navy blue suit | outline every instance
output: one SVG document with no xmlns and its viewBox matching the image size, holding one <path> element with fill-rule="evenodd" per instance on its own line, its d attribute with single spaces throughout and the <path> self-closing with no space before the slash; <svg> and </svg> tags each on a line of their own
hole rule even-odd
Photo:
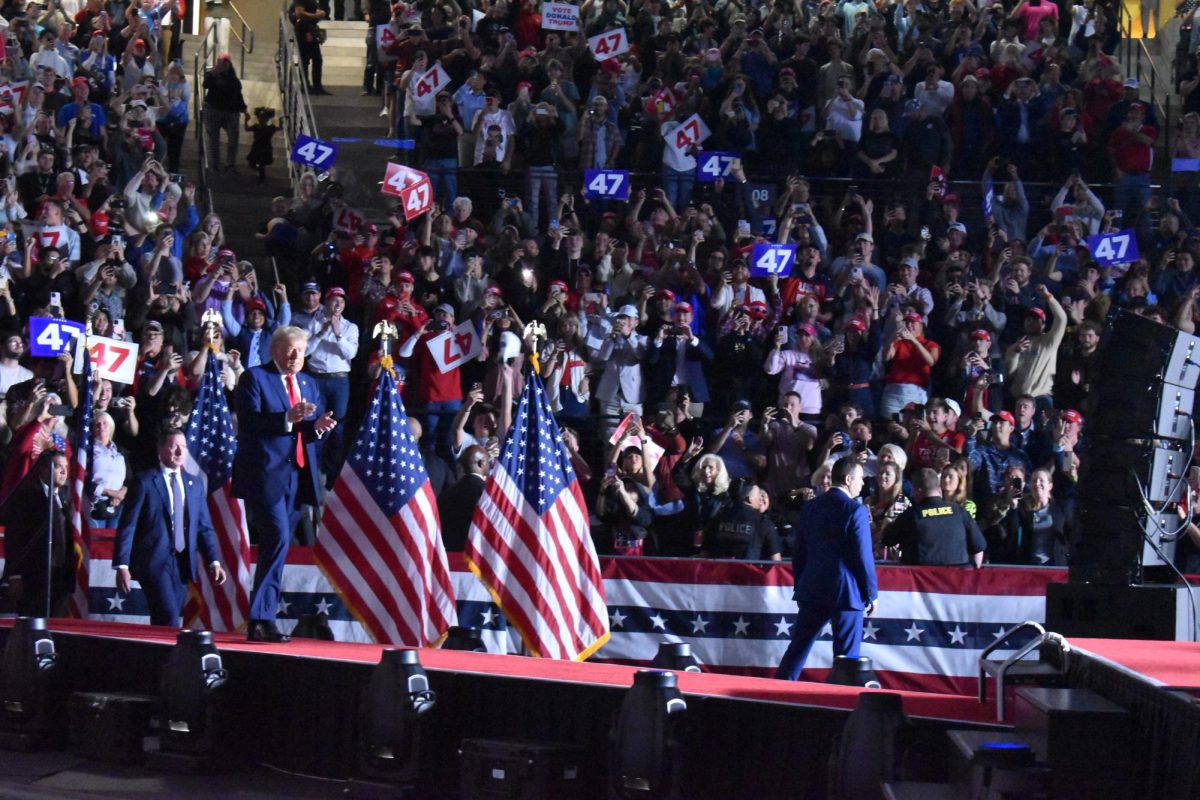
<svg viewBox="0 0 1200 800">
<path fill-rule="evenodd" d="M 792 639 L 775 676 L 780 679 L 797 680 L 813 644 L 827 622 L 832 625 L 835 655 L 858 656 L 862 633 L 863 609 L 878 597 L 868 509 L 837 488 L 832 488 L 821 496 L 806 503 L 801 509 L 794 544 L 795 597 L 799 612 L 792 634 Z"/>
<path fill-rule="evenodd" d="M 259 554 L 250 603 L 250 620 L 271 622 L 276 618 L 283 570 L 292 533 L 298 521 L 301 505 L 316 505 L 319 498 L 318 446 L 314 423 L 323 413 L 321 397 L 314 379 L 303 373 L 295 375 L 301 400 L 318 406 L 314 413 L 288 431 L 287 414 L 291 406 L 283 378 L 272 360 L 265 365 L 246 370 L 239 380 L 235 396 L 235 405 L 238 422 L 238 446 L 233 465 L 232 488 L 234 495 L 245 500 L 259 528 Z M 304 436 L 304 468 L 296 464 L 296 436 Z"/>
<path fill-rule="evenodd" d="M 202 482 L 195 476 L 181 471 L 180 479 L 183 486 L 186 550 L 177 556 L 174 549 L 170 495 L 160 465 L 135 475 L 130 485 L 127 499 L 122 506 L 116 542 L 113 553 L 113 566 L 128 565 L 131 577 L 140 583 L 150 608 L 151 624 L 179 627 L 181 613 L 187 598 L 187 585 L 208 565 L 220 559 Z M 197 548 L 203 557 L 203 563 L 196 564 Z"/>
</svg>

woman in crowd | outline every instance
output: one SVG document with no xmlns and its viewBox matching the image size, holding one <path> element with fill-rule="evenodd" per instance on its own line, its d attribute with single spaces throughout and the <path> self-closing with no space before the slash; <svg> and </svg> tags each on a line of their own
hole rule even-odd
<svg viewBox="0 0 1200 800">
<path fill-rule="evenodd" d="M 911 506 L 911 500 L 903 493 L 901 469 L 895 462 L 887 462 L 879 465 L 875 481 L 875 488 L 867 502 L 871 517 L 871 527 L 874 553 L 877 560 L 895 560 L 899 554 L 884 547 L 882 543 L 886 529 L 898 517 Z"/>
</svg>

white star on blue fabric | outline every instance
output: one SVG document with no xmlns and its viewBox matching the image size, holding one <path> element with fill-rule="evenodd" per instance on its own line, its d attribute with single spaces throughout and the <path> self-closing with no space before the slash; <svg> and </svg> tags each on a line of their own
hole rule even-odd
<svg viewBox="0 0 1200 800">
<path fill-rule="evenodd" d="M 118 594 L 115 594 L 107 598 L 106 598 L 109 604 L 109 611 L 123 611 L 123 603 L 125 602 L 125 598 Z"/>
<path fill-rule="evenodd" d="M 788 623 L 785 617 L 781 617 L 780 621 L 774 624 L 776 628 L 776 636 L 790 636 L 793 623 Z"/>
<path fill-rule="evenodd" d="M 877 641 L 877 634 L 880 629 L 872 623 L 874 622 L 868 620 L 864 625 L 862 638 L 865 640 Z"/>
<path fill-rule="evenodd" d="M 920 637 L 924 634 L 924 629 L 918 627 L 914 620 L 911 627 L 904 630 L 907 636 L 906 642 L 911 641 L 921 641 Z"/>
<path fill-rule="evenodd" d="M 831 622 L 826 622 L 819 633 L 819 637 L 833 637 L 833 632 Z"/>
<path fill-rule="evenodd" d="M 497 617 L 495 613 L 490 607 L 484 611 L 481 626 L 485 627 L 489 625 L 495 625 Z"/>
<path fill-rule="evenodd" d="M 965 646 L 965 640 L 966 632 L 961 630 L 960 626 L 956 624 L 955 629 L 949 632 L 950 642 L 952 644 L 961 644 Z"/>
<path fill-rule="evenodd" d="M 739 635 L 744 636 L 748 635 L 749 622 L 745 621 L 741 615 L 734 623 L 734 637 Z"/>
<path fill-rule="evenodd" d="M 614 610 L 609 614 L 610 620 L 610 629 L 622 628 L 627 615 L 622 614 L 619 610 Z"/>
<path fill-rule="evenodd" d="M 697 615 L 696 619 L 692 621 L 692 633 L 706 633 L 706 628 L 709 623 L 701 615 Z"/>
<path fill-rule="evenodd" d="M 652 623 L 652 627 L 666 631 L 665 619 L 661 615 L 656 612 L 650 619 Z"/>
<path fill-rule="evenodd" d="M 328 616 L 332 605 L 323 596 L 318 602 L 316 606 L 316 613 L 322 615 Z"/>
</svg>

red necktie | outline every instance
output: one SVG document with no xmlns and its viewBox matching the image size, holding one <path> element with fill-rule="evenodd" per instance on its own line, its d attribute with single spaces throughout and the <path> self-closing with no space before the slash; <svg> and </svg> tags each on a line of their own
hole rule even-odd
<svg viewBox="0 0 1200 800">
<path fill-rule="evenodd" d="M 301 401 L 294 375 L 288 374 L 286 378 L 290 406 L 294 406 Z M 305 464 L 304 446 L 301 428 L 297 427 L 296 451 L 295 460 L 298 467 L 303 468 Z"/>
</svg>

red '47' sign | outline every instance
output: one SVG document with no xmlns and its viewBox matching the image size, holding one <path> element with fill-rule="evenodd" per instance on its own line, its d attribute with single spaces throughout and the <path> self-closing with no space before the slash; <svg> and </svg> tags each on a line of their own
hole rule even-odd
<svg viewBox="0 0 1200 800">
<path fill-rule="evenodd" d="M 93 376 L 125 384 L 133 384 L 139 349 L 137 344 L 94 335 L 87 338 L 87 349 L 92 365 Z M 77 357 L 81 355 L 77 350 L 76 366 L 74 371 L 78 374 L 82 372 L 82 361 Z"/>
<path fill-rule="evenodd" d="M 618 56 L 625 53 L 629 50 L 629 43 L 624 28 L 618 28 L 588 38 L 589 48 L 597 61 L 604 61 Z"/>
<path fill-rule="evenodd" d="M 423 179 L 401 191 L 401 199 L 406 221 L 409 221 L 432 208 L 433 194 L 429 179 Z"/>
<path fill-rule="evenodd" d="M 682 123 L 664 134 L 666 145 L 682 157 L 690 147 L 700 144 L 710 136 L 711 132 L 698 114 L 693 114 Z"/>
<path fill-rule="evenodd" d="M 428 175 L 420 171 L 389 161 L 381 187 L 382 193 L 402 198 L 405 189 L 418 183 L 423 180 L 428 181 Z"/>
<path fill-rule="evenodd" d="M 440 371 L 445 373 L 478 356 L 482 348 L 482 344 L 472 322 L 466 321 L 454 328 L 428 340 L 430 352 Z"/>
</svg>

